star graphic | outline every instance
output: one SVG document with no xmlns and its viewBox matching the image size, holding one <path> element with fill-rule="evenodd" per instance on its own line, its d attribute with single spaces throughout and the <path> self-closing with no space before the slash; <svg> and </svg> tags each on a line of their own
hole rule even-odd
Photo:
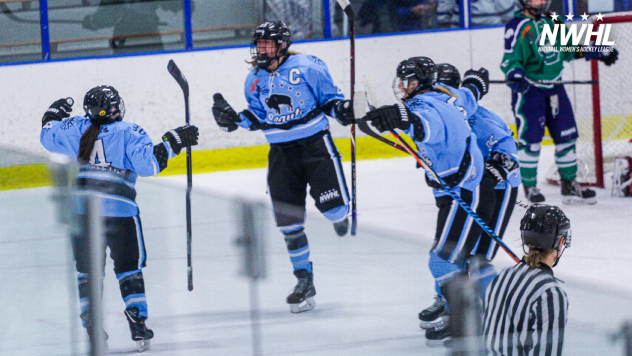
<svg viewBox="0 0 632 356">
<path fill-rule="evenodd" d="M 271 87 L 273 90 L 275 88 L 274 84 L 272 84 Z"/>
<path fill-rule="evenodd" d="M 280 83 L 279 86 L 280 88 L 284 88 L 284 84 L 282 83 Z"/>
<path fill-rule="evenodd" d="M 588 19 L 589 15 L 586 15 L 585 11 L 583 15 L 580 15 L 582 19 L 582 21 L 588 21 Z"/>
<path fill-rule="evenodd" d="M 597 20 L 599 21 L 599 20 L 603 21 L 603 16 L 600 12 L 597 16 Z"/>
<path fill-rule="evenodd" d="M 566 15 L 566 20 L 569 21 L 573 21 L 573 15 L 569 13 L 570 14 Z"/>
<path fill-rule="evenodd" d="M 554 12 L 550 15 L 553 20 L 558 20 L 556 19 L 560 16 L 555 13 L 557 12 Z"/>
<path fill-rule="evenodd" d="M 297 97 L 300 96 L 300 92 L 296 92 L 296 95 Z"/>
<path fill-rule="evenodd" d="M 290 85 L 288 88 L 289 91 L 292 91 L 293 89 L 292 85 L 291 87 Z"/>
</svg>

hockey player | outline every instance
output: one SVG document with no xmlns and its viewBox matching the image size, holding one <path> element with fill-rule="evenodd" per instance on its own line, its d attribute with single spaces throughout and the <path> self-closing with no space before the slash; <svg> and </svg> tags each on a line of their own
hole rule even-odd
<svg viewBox="0 0 632 356">
<path fill-rule="evenodd" d="M 333 224 L 337 234 L 343 237 L 348 231 L 349 199 L 339 153 L 331 137 L 327 115 L 336 118 L 342 125 L 347 125 L 354 120 L 353 108 L 349 100 L 345 100 L 341 90 L 335 86 L 325 63 L 314 56 L 297 54 L 288 51 L 291 41 L 290 31 L 285 23 L 277 21 L 263 23 L 256 28 L 252 42 L 251 51 L 254 67 L 246 78 L 245 93 L 249 108 L 237 114 L 220 94 L 215 94 L 213 112 L 216 121 L 223 130 L 230 132 L 240 127 L 253 131 L 262 130 L 270 145 L 268 165 L 268 185 L 277 224 L 283 234 L 298 283 L 287 299 L 293 313 L 311 310 L 315 307 L 312 263 L 309 258 L 309 245 L 304 229 L 306 194 L 308 184 L 316 206 Z"/>
<path fill-rule="evenodd" d="M 126 306 L 125 315 L 129 323 L 132 339 L 137 342 L 140 349 L 149 348 L 149 341 L 155 334 L 144 325 L 148 315 L 142 269 L 146 264 L 146 254 L 138 206 L 135 202 L 135 183 L 138 176 L 150 176 L 158 174 L 167 167 L 168 160 L 178 155 L 184 147 L 197 145 L 198 128 L 194 126 L 179 127 L 164 134 L 161 143 L 154 145 L 145 131 L 137 125 L 122 121 L 125 114 L 124 102 L 117 90 L 110 86 L 97 86 L 86 93 L 83 105 L 86 115 L 70 117 L 72 98 L 56 100 L 43 116 L 40 141 L 48 151 L 78 158 L 80 169 L 75 183 L 76 189 L 94 193 L 101 198 L 106 234 L 106 243 L 110 250 L 122 297 Z M 73 249 L 78 275 L 78 285 L 81 308 L 81 318 L 90 335 L 93 336 L 88 286 L 89 275 L 88 238 L 82 233 L 73 236 Z M 80 210 L 76 213 L 86 214 Z"/>
<path fill-rule="evenodd" d="M 476 137 L 467 125 L 462 112 L 450 103 L 439 99 L 435 92 L 456 99 L 457 95 L 453 94 L 448 87 L 443 86 L 433 87 L 436 71 L 435 63 L 427 57 L 413 57 L 401 62 L 397 69 L 393 89 L 400 104 L 385 106 L 368 112 L 364 120 L 368 120 L 381 132 L 397 129 L 403 130 L 412 138 L 418 147 L 418 152 L 424 161 L 484 220 L 487 221 L 493 208 L 493 201 L 489 195 L 479 189 L 483 178 L 484 168 L 483 157 L 476 143 Z M 437 292 L 441 295 L 441 289 L 456 273 L 464 271 L 471 254 L 481 234 L 481 229 L 448 193 L 426 175 L 426 181 L 433 189 L 439 211 L 434 245 L 430 253 L 429 268 L 435 279 Z M 463 94 L 468 96 L 468 111 L 474 112 L 477 106 L 476 101 L 488 92 L 488 72 L 482 69 L 478 71 L 471 70 L 466 73 L 463 83 Z M 445 339 L 450 335 L 447 303 L 446 311 L 442 311 L 442 319 L 426 331 L 426 337 L 431 343 Z"/>
<path fill-rule="evenodd" d="M 461 82 L 460 74 L 457 68 L 447 63 L 437 64 L 437 82 L 435 86 L 447 86 L 450 91 L 459 96 L 455 98 L 440 92 L 431 92 L 426 95 L 432 95 L 455 106 L 463 113 L 463 117 L 476 135 L 477 143 L 485 162 L 485 172 L 481 184 L 481 188 L 491 200 L 490 205 L 494 207 L 488 224 L 498 237 L 502 238 L 514 208 L 520 183 L 520 177 L 516 143 L 513 138 L 513 132 L 497 115 L 478 104 L 474 112 L 466 110 L 472 107 L 471 91 L 464 88 L 459 89 Z M 484 297 L 484 292 L 487 286 L 497 274 L 490 262 L 494 257 L 498 249 L 498 244 L 483 232 L 472 253 L 476 268 L 468 268 L 469 277 L 474 281 Z M 435 322 L 444 311 L 444 302 L 438 287 L 439 294 L 435 299 L 434 303 L 419 314 L 420 326 L 425 329 L 433 327 Z"/>
<path fill-rule="evenodd" d="M 571 243 L 570 221 L 560 209 L 554 206 L 542 205 L 530 206 L 521 221 L 520 226 L 523 248 L 528 248 L 528 253 L 521 262 L 502 271 L 491 283 L 486 293 L 484 308 L 484 321 L 483 332 L 486 348 L 492 355 L 521 355 L 550 356 L 561 355 L 564 342 L 564 331 L 568 316 L 568 298 L 560 283 L 553 275 L 552 267 L 556 266 L 565 249 L 570 247 Z"/>
<path fill-rule="evenodd" d="M 561 46 L 561 33 L 555 44 L 546 44 L 544 49 L 539 44 L 544 25 L 553 28 L 554 23 L 564 23 L 560 16 L 554 16 L 548 13 L 551 0 L 519 0 L 522 8 L 505 27 L 505 41 L 504 54 L 501 67 L 512 90 L 512 105 L 517 127 L 522 181 L 527 199 L 534 203 L 545 201 L 544 197 L 537 188 L 537 168 L 544 128 L 547 126 L 555 144 L 555 159 L 561 179 L 561 192 L 564 204 L 570 204 L 575 201 L 596 204 L 595 191 L 580 186 L 576 180 L 577 167 L 576 154 L 577 127 L 570 102 L 563 85 L 551 83 L 560 80 L 564 62 L 583 57 L 587 60 L 596 59 L 610 65 L 617 61 L 618 51 L 585 51 L 560 51 L 560 47 L 575 47 L 571 45 Z"/>
</svg>

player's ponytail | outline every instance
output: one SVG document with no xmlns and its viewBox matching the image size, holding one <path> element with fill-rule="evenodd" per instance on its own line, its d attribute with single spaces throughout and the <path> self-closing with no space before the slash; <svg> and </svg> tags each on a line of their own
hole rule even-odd
<svg viewBox="0 0 632 356">
<path fill-rule="evenodd" d="M 458 96 L 454 94 L 445 86 L 437 86 L 432 88 L 432 91 L 435 91 L 443 93 L 450 96 L 451 97 L 456 97 Z"/>
<path fill-rule="evenodd" d="M 547 249 L 533 246 L 529 246 L 529 252 L 524 258 L 526 264 L 530 267 L 534 268 L 538 268 L 543 261 L 553 252 L 556 250 L 552 249 Z"/>
<path fill-rule="evenodd" d="M 86 164 L 88 163 L 96 141 L 100 132 L 101 125 L 93 124 L 85 131 L 80 140 L 79 151 L 78 155 L 77 160 L 80 164 Z"/>
</svg>

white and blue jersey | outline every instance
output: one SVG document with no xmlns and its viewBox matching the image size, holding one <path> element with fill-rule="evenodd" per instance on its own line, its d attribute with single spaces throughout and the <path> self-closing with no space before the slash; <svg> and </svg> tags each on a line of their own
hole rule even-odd
<svg viewBox="0 0 632 356">
<path fill-rule="evenodd" d="M 480 184 L 484 169 L 484 162 L 476 141 L 476 136 L 470 129 L 464 119 L 464 114 L 454 106 L 439 98 L 434 92 L 428 92 L 416 96 L 407 102 L 406 106 L 419 117 L 419 123 L 411 125 L 406 132 L 415 142 L 418 148 L 418 152 L 424 161 L 443 179 L 458 173 L 462 173 L 462 178 L 458 183 L 458 187 L 473 191 Z M 422 141 L 415 138 L 415 127 L 420 123 L 423 127 L 424 134 Z M 471 158 L 468 167 L 461 167 L 467 152 Z M 445 196 L 447 192 L 434 188 L 435 197 Z"/>
<path fill-rule="evenodd" d="M 518 163 L 518 155 L 516 143 L 513 137 L 513 132 L 501 118 L 491 111 L 481 106 L 478 109 L 469 121 L 472 131 L 476 134 L 478 145 L 485 160 L 487 160 L 492 152 L 500 152 L 509 156 Z M 499 183 L 495 189 L 505 189 L 508 183 L 512 187 L 518 187 L 521 183 L 520 170 L 518 166 L 517 168 L 507 174 L 507 178 L 506 182 Z"/>
<path fill-rule="evenodd" d="M 249 73 L 245 83 L 245 94 L 249 109 L 256 117 L 259 123 L 252 123 L 245 115 L 239 114 L 242 121 L 237 124 L 246 129 L 256 129 L 259 125 L 270 144 L 287 142 L 310 137 L 327 128 L 329 124 L 328 119 L 325 115 L 335 117 L 333 108 L 336 102 L 344 99 L 341 89 L 334 84 L 327 67 L 323 61 L 314 56 L 298 54 L 290 56 L 272 73 L 256 68 Z"/>
<path fill-rule="evenodd" d="M 138 176 L 149 176 L 156 175 L 166 167 L 166 160 L 176 156 L 167 142 L 163 142 L 155 146 L 145 131 L 139 126 L 128 122 L 118 121 L 101 126 L 99 134 L 94 146 L 89 163 L 81 166 L 76 183 L 78 187 L 95 193 L 102 198 L 102 215 L 109 217 L 130 217 L 138 215 L 139 211 L 135 199 L 136 194 L 135 185 Z M 74 159 L 78 156 L 80 141 L 83 134 L 91 124 L 88 118 L 81 116 L 76 116 L 60 121 L 48 121 L 41 130 L 40 140 L 42 144 L 48 151 L 65 155 Z M 78 208 L 78 213 L 83 213 L 82 209 Z"/>
</svg>

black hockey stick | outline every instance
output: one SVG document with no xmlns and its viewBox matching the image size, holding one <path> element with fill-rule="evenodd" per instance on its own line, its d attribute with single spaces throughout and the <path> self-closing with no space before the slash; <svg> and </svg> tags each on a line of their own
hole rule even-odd
<svg viewBox="0 0 632 356">
<path fill-rule="evenodd" d="M 349 0 L 337 0 L 337 1 L 349 19 L 350 39 L 350 73 L 351 77 L 350 82 L 351 91 L 350 96 L 351 101 L 354 102 L 355 88 L 355 16 Z M 352 189 L 351 210 L 352 217 L 351 228 L 351 234 L 352 236 L 356 235 L 357 229 L 357 210 L 356 187 L 356 146 L 355 123 L 351 123 L 351 181 Z"/>
<path fill-rule="evenodd" d="M 585 84 L 592 85 L 599 84 L 599 82 L 590 80 L 586 81 L 564 81 L 544 80 L 529 80 L 530 83 L 535 84 L 549 85 L 554 84 L 552 85 L 559 84 Z M 506 84 L 517 83 L 520 81 L 498 80 L 490 80 L 489 83 L 492 84 Z"/>
<path fill-rule="evenodd" d="M 191 252 L 192 238 L 191 215 L 191 200 L 192 178 L 192 170 L 191 147 L 187 145 L 187 179 L 186 202 L 186 216 L 187 238 L 187 263 L 188 285 L 188 290 L 193 291 L 192 262 L 192 256 Z M 177 82 L 183 91 L 185 103 L 185 118 L 186 126 L 189 126 L 189 86 L 187 80 L 173 60 L 170 60 L 168 64 L 168 70 L 169 72 Z"/>
</svg>

